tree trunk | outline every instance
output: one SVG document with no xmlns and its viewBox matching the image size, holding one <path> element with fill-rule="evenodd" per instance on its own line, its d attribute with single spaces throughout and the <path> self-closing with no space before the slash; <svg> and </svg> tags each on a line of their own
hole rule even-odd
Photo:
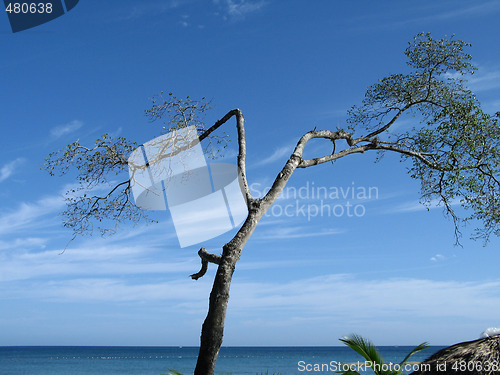
<svg viewBox="0 0 500 375">
<path fill-rule="evenodd" d="M 223 251 L 220 263 L 217 270 L 209 300 L 209 308 L 207 316 L 202 327 L 200 349 L 194 375 L 213 375 L 216 362 L 223 339 L 224 324 L 229 297 L 230 286 L 235 265 L 239 258 L 241 253 L 241 247 L 235 247 L 228 244 L 223 247 Z"/>
<path fill-rule="evenodd" d="M 243 248 L 250 237 L 261 218 L 267 210 L 279 196 L 290 177 L 300 161 L 299 157 L 292 155 L 280 173 L 275 180 L 271 189 L 263 199 L 259 200 L 253 200 L 249 207 L 249 213 L 245 222 L 232 240 L 223 247 L 223 251 L 210 296 L 209 303 L 209 310 L 202 327 L 200 347 L 197 363 L 194 374 L 197 375 L 213 375 L 216 362 L 223 339 L 224 324 L 229 297 L 230 286 L 236 263 L 239 259 Z"/>
<path fill-rule="evenodd" d="M 223 341 L 223 335 L 225 319 L 229 297 L 230 286 L 236 263 L 240 258 L 242 250 L 256 226 L 265 211 L 261 208 L 261 203 L 254 201 L 249 208 L 249 214 L 244 223 L 236 235 L 230 242 L 223 246 L 223 250 L 217 270 L 209 300 L 209 307 L 207 316 L 202 327 L 200 349 L 194 375 L 213 375 L 217 358 Z"/>
</svg>

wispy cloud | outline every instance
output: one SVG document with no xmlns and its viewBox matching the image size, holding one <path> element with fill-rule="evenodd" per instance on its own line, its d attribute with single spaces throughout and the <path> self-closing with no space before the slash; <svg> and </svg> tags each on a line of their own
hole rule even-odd
<svg viewBox="0 0 500 375">
<path fill-rule="evenodd" d="M 500 3 L 496 1 L 478 2 L 474 3 L 470 2 L 462 2 L 466 6 L 461 6 L 455 2 L 444 2 L 436 2 L 423 8 L 420 3 L 412 9 L 409 13 L 416 15 L 413 17 L 398 17 L 393 13 L 389 14 L 386 12 L 377 16 L 385 22 L 377 22 L 374 26 L 369 23 L 363 21 L 368 17 L 372 18 L 374 15 L 360 17 L 356 19 L 356 30 L 366 30 L 375 27 L 378 29 L 383 28 L 390 29 L 404 27 L 411 25 L 419 25 L 419 27 L 428 23 L 439 22 L 443 22 L 464 19 L 470 20 L 471 18 L 478 17 L 500 13 Z M 404 11 L 408 14 L 408 9 Z"/>
<path fill-rule="evenodd" d="M 158 261 L 162 258 L 160 249 L 152 249 L 141 244 L 128 244 L 123 242 L 119 245 L 107 244 L 99 239 L 95 239 L 87 245 L 69 249 L 62 255 L 61 249 L 46 249 L 41 251 L 25 250 L 21 247 L 5 249 L 0 254 L 0 281 L 29 280 L 39 280 L 44 278 L 57 279 L 61 278 L 68 279 L 106 278 L 121 277 L 125 275 L 133 276 L 142 275 L 165 275 L 173 273 L 189 275 L 199 268 L 199 260 L 195 256 L 182 258 L 174 257 Z M 35 239 L 24 243 L 25 249 L 46 242 L 42 239 Z"/>
<path fill-rule="evenodd" d="M 474 5 L 470 6 L 460 9 L 454 9 L 453 7 L 449 7 L 449 10 L 426 17 L 423 19 L 430 20 L 444 20 L 460 18 L 471 17 L 475 17 L 484 15 L 489 14 L 489 15 L 500 12 L 500 3 L 497 1 L 489 1 L 485 2 L 477 3 Z"/>
<path fill-rule="evenodd" d="M 421 203 L 417 201 L 411 201 L 402 203 L 395 206 L 387 209 L 384 213 L 408 213 L 428 210 L 435 209 L 443 209 L 444 205 L 437 200 L 433 200 L 428 205 Z M 455 199 L 451 201 L 450 206 L 455 206 L 460 205 L 460 199 Z"/>
<path fill-rule="evenodd" d="M 65 203 L 62 196 L 51 196 L 49 197 L 42 198 L 34 202 L 23 202 L 19 204 L 17 208 L 9 212 L 3 212 L 0 216 L 0 235 L 6 235 L 29 228 L 38 227 L 43 227 L 51 224 L 43 218 L 49 214 L 54 214 L 64 207 Z"/>
<path fill-rule="evenodd" d="M 488 2 L 474 3 L 469 3 L 474 5 L 463 7 L 462 8 L 455 6 L 455 3 L 449 5 L 445 11 L 438 11 L 433 7 L 427 11 L 429 15 L 407 19 L 396 23 L 397 25 L 401 25 L 413 23 L 419 23 L 437 21 L 443 21 L 463 18 L 478 17 L 485 15 L 488 15 L 500 12 L 500 4 L 496 1 L 486 1 Z M 439 2 L 434 5 L 441 5 Z"/>
<path fill-rule="evenodd" d="M 28 237 L 26 238 L 17 238 L 8 241 L 0 240 L 0 251 L 2 250 L 24 248 L 31 248 L 35 247 L 44 248 L 48 240 L 46 238 L 34 237 Z"/>
<path fill-rule="evenodd" d="M 433 208 L 438 208 L 438 206 L 430 206 L 428 207 L 421 203 L 416 201 L 412 201 L 408 202 L 404 202 L 386 210 L 386 213 L 408 213 L 422 211 L 427 210 Z"/>
<path fill-rule="evenodd" d="M 291 154 L 294 148 L 291 146 L 285 146 L 277 148 L 271 155 L 270 155 L 252 165 L 252 167 L 254 167 L 266 165 L 282 160 L 286 156 L 292 155 Z"/>
<path fill-rule="evenodd" d="M 68 281 L 54 282 L 47 285 L 47 289 L 44 295 L 45 299 L 61 301 L 80 301 L 84 300 L 97 301 L 152 301 L 156 300 L 163 301 L 175 301 L 191 300 L 202 301 L 209 292 L 208 288 L 199 287 L 202 285 L 194 285 L 182 280 L 169 282 L 147 283 L 133 284 L 119 279 L 97 278 L 89 278 L 87 279 L 77 279 Z M 186 295 L 191 295 L 187 298 L 186 299 Z"/>
<path fill-rule="evenodd" d="M 14 160 L 3 165 L 0 169 L 0 182 L 2 182 L 6 180 L 14 174 L 18 168 L 19 167 L 25 162 L 25 158 L 18 158 Z"/>
<path fill-rule="evenodd" d="M 473 75 L 469 75 L 465 77 L 466 84 L 472 91 L 477 92 L 485 91 L 500 88 L 500 67 L 487 67 L 476 64 L 477 68 L 478 68 Z M 446 73 L 444 77 L 455 79 L 465 79 L 460 73 Z"/>
<path fill-rule="evenodd" d="M 490 70 L 492 69 L 483 68 L 479 67 L 478 72 L 468 79 L 470 89 L 475 92 L 485 91 L 500 88 L 500 69 Z"/>
<path fill-rule="evenodd" d="M 283 239 L 295 239 L 312 237 L 329 236 L 344 233 L 344 230 L 338 229 L 331 229 L 315 231 L 310 229 L 303 226 L 296 227 L 281 227 L 256 233 L 254 239 L 259 240 L 266 239 L 264 240 Z"/>
<path fill-rule="evenodd" d="M 50 280 L 40 279 L 33 283 L 31 288 L 13 288 L 2 292 L 4 297 L 17 296 L 37 300 L 78 303 L 97 302 L 123 302 L 168 301 L 169 305 L 194 304 L 197 310 L 203 309 L 206 298 L 210 291 L 210 280 L 201 280 L 195 283 L 185 278 L 167 281 L 151 276 L 147 279 L 143 279 L 138 282 L 132 278 L 114 277 L 83 277 L 79 276 L 67 279 L 56 279 Z"/>
<path fill-rule="evenodd" d="M 259 1 L 255 0 L 213 0 L 214 3 L 222 7 L 226 15 L 223 17 L 228 18 L 237 19 L 242 18 L 251 13 L 258 11 L 264 7 L 268 2 L 260 0 Z"/>
<path fill-rule="evenodd" d="M 187 27 L 191 25 L 190 24 L 188 21 L 189 19 L 189 15 L 182 15 L 181 18 L 180 23 L 183 27 Z"/>
<path fill-rule="evenodd" d="M 444 255 L 440 254 L 436 254 L 436 255 L 430 258 L 430 260 L 434 262 L 441 261 L 445 260 L 447 258 Z"/>
<path fill-rule="evenodd" d="M 57 139 L 66 135 L 74 132 L 79 129 L 83 126 L 83 122 L 78 120 L 74 120 L 65 124 L 56 126 L 54 127 L 50 130 L 50 134 L 53 139 Z"/>
<path fill-rule="evenodd" d="M 340 274 L 332 274 L 309 278 L 298 278 L 293 281 L 245 282 L 241 280 L 232 286 L 231 309 L 241 319 L 253 319 L 264 311 L 273 313 L 266 316 L 267 324 L 274 326 L 281 323 L 284 316 L 290 318 L 294 317 L 311 318 L 325 316 L 342 321 L 346 327 L 355 322 L 358 329 L 362 329 L 365 325 L 389 319 L 407 324 L 411 321 L 422 321 L 426 319 L 460 318 L 478 321 L 497 319 L 496 311 L 500 310 L 499 280 L 477 282 L 439 281 L 420 279 L 410 279 L 362 280 L 350 275 Z M 210 287 L 210 280 L 200 279 L 201 283 L 194 284 L 182 279 L 168 281 L 159 279 L 148 279 L 136 280 L 131 278 L 84 276 L 80 275 L 73 278 L 55 281 L 39 280 L 33 284 L 33 288 L 10 291 L 22 295 L 46 300 L 71 301 L 168 301 L 172 304 L 198 308 L 205 300 Z M 388 302 L 393 300 L 397 295 L 397 304 Z"/>
<path fill-rule="evenodd" d="M 500 307 L 500 296 L 499 292 L 500 280 L 479 282 L 439 281 L 417 279 L 361 280 L 349 275 L 332 274 L 306 279 L 299 279 L 290 282 L 264 283 L 238 283 L 233 289 L 232 308 L 241 311 L 250 308 L 255 310 L 262 309 L 280 309 L 292 312 L 312 312 L 313 315 L 330 314 L 342 314 L 348 321 L 366 318 L 365 313 L 370 310 L 370 319 L 393 317 L 410 321 L 410 318 L 459 316 L 474 319 L 488 318 L 496 319 L 493 307 Z M 397 306 L 386 303 L 397 296 Z"/>
<path fill-rule="evenodd" d="M 161 14 L 178 7 L 185 3 L 192 2 L 188 0 L 155 0 L 153 1 L 146 1 L 136 2 L 134 6 L 128 7 L 121 7 L 118 15 L 116 19 L 122 21 L 132 20 L 156 14 Z"/>
</svg>

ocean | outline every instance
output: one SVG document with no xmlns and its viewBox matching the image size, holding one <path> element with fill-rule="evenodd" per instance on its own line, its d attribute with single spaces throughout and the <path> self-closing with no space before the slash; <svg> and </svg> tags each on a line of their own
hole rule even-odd
<svg viewBox="0 0 500 375">
<path fill-rule="evenodd" d="M 192 374 L 196 363 L 198 348 L 194 347 L 42 347 L 0 347 L 0 375 L 149 375 L 167 374 L 169 369 L 174 369 L 186 374 Z M 301 374 L 333 374 L 340 369 L 340 363 L 364 362 L 359 355 L 347 347 L 222 347 L 217 361 L 216 374 L 251 375 L 273 373 L 284 375 Z M 399 363 L 413 347 L 397 346 L 383 346 L 379 348 L 385 362 Z M 431 347 L 412 357 L 411 361 L 421 361 L 443 347 Z M 374 373 L 370 369 L 366 374 Z"/>
</svg>

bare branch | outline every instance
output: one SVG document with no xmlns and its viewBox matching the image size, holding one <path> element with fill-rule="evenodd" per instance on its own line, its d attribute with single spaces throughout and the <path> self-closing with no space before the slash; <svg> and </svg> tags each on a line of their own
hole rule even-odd
<svg viewBox="0 0 500 375">
<path fill-rule="evenodd" d="M 203 276 L 204 276 L 208 268 L 208 263 L 220 264 L 221 257 L 217 255 L 207 252 L 205 248 L 201 248 L 198 253 L 201 259 L 202 266 L 199 272 L 196 273 L 189 276 L 194 280 L 197 280 Z"/>
<path fill-rule="evenodd" d="M 402 114 L 411 107 L 414 103 L 410 103 L 401 109 L 399 109 L 395 116 L 390 120 L 387 124 L 375 131 L 374 131 L 366 136 L 358 138 L 354 141 L 354 143 L 358 143 L 365 140 L 370 139 L 382 133 L 391 127 Z"/>
<path fill-rule="evenodd" d="M 243 188 L 245 195 L 247 206 L 250 207 L 251 203 L 254 200 L 250 192 L 248 183 L 246 175 L 246 142 L 245 135 L 244 118 L 241 109 L 233 109 L 227 113 L 224 117 L 217 121 L 213 126 L 208 129 L 202 134 L 199 137 L 200 142 L 207 137 L 214 131 L 227 121 L 235 115 L 237 123 L 238 141 L 239 150 L 238 157 L 238 167 Z"/>
<path fill-rule="evenodd" d="M 130 189 L 130 184 L 131 180 L 130 179 L 126 181 L 124 181 L 116 185 L 110 190 L 106 196 L 92 196 L 94 197 L 90 198 L 95 200 L 91 207 L 90 208 L 90 212 L 91 212 L 97 209 L 96 206 L 98 206 L 99 201 L 108 199 L 119 187 L 123 185 L 127 185 L 124 190 L 124 194 L 129 195 L 127 194 Z"/>
<path fill-rule="evenodd" d="M 200 142 L 207 138 L 216 130 L 234 116 L 236 117 L 238 138 L 239 151 L 237 159 L 239 172 L 243 189 L 248 207 L 250 207 L 252 201 L 254 200 L 250 192 L 246 174 L 246 146 L 244 122 L 244 118 L 241 109 L 234 109 L 230 111 L 213 125 L 202 133 L 198 138 L 193 140 L 189 143 L 179 147 L 176 147 L 172 152 L 160 154 L 156 161 L 177 155 L 177 154 L 194 146 L 198 142 Z"/>
</svg>

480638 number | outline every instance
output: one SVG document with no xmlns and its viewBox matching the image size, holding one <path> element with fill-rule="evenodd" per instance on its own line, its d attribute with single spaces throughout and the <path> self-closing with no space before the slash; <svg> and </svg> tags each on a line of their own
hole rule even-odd
<svg viewBox="0 0 500 375">
<path fill-rule="evenodd" d="M 34 3 L 23 2 L 21 3 L 18 2 L 14 3 L 8 3 L 6 8 L 6 12 L 11 13 L 17 14 L 40 13 L 40 14 L 45 13 L 49 14 L 52 13 L 53 9 L 52 3 L 40 3 L 32 2 Z"/>
<path fill-rule="evenodd" d="M 483 371 L 488 372 L 492 372 L 497 373 L 500 369 L 500 363 L 497 361 L 490 361 L 480 362 L 460 360 L 452 364 L 452 369 L 457 372 L 465 372 L 478 373 Z"/>
</svg>

